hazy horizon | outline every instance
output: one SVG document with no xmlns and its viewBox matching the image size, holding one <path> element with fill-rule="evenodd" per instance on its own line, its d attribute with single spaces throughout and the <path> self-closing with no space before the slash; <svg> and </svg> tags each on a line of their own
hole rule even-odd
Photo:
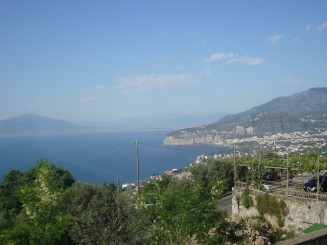
<svg viewBox="0 0 327 245">
<path fill-rule="evenodd" d="M 67 122 L 72 123 L 78 126 L 86 127 L 92 129 L 115 131 L 119 132 L 127 130 L 172 130 L 187 127 L 192 127 L 211 123 L 216 121 L 220 119 L 226 115 L 226 113 L 205 113 L 183 114 L 175 114 L 157 115 L 134 117 L 121 118 L 112 120 L 102 121 L 91 120 L 87 121 L 68 121 L 60 118 L 44 117 L 44 115 L 40 115 L 33 113 L 24 113 L 26 114 L 18 115 L 13 117 L 2 119 L 0 121 L 12 120 L 13 119 L 23 120 L 30 116 L 34 117 L 38 117 L 57 120 L 62 120 Z"/>
<path fill-rule="evenodd" d="M 25 1 L 1 0 L 0 5 L 0 79 L 0 120 L 28 113 L 74 122 L 110 122 L 131 118 L 162 117 L 170 115 L 190 116 L 201 113 L 209 115 L 240 113 L 278 97 L 287 96 L 315 87 L 327 87 L 327 2 L 322 0 L 276 1 L 160 1 L 76 1 L 72 0 L 44 1 L 39 0 Z"/>
</svg>

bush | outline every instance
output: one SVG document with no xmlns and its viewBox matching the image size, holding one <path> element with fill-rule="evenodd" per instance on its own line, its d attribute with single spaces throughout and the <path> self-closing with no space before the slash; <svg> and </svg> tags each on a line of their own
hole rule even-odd
<svg viewBox="0 0 327 245">
<path fill-rule="evenodd" d="M 279 226 L 282 227 L 284 226 L 284 218 L 288 213 L 287 207 L 286 203 L 282 200 L 278 201 L 275 197 L 271 196 L 267 193 L 263 194 L 265 195 L 258 195 L 256 198 L 257 204 L 257 208 L 260 215 L 269 214 L 273 216 L 277 217 L 277 221 Z"/>
<path fill-rule="evenodd" d="M 250 191 L 247 187 L 241 195 L 241 202 L 244 207 L 248 209 L 253 206 L 253 200 L 251 196 L 250 195 Z"/>
</svg>

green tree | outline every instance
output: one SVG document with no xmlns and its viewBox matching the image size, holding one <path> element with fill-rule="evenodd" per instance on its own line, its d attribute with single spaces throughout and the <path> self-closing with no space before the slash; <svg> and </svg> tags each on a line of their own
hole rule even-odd
<svg viewBox="0 0 327 245">
<path fill-rule="evenodd" d="M 18 208 L 17 215 L 15 216 L 11 226 L 1 232 L 5 241 L 16 244 L 69 244 L 70 240 L 68 233 L 71 220 L 69 213 L 67 213 L 67 203 L 69 199 L 69 193 L 68 189 L 74 180 L 70 173 L 63 169 L 49 163 L 45 160 L 40 160 L 35 167 L 32 168 L 20 177 L 19 186 L 15 189 L 16 196 L 21 204 Z"/>
<path fill-rule="evenodd" d="M 224 160 L 218 159 L 214 160 L 210 159 L 204 164 L 197 164 L 190 168 L 194 181 L 201 185 L 202 191 L 201 195 L 208 197 L 212 188 L 218 183 L 216 182 L 224 180 L 226 189 L 225 187 L 222 194 L 227 192 L 231 190 L 234 184 L 233 181 L 234 175 L 232 161 L 230 160 Z"/>
<path fill-rule="evenodd" d="M 203 185 L 193 180 L 184 178 L 182 179 L 170 178 L 167 185 L 162 185 L 160 180 L 150 182 L 151 187 L 145 187 L 140 196 L 138 210 L 143 213 L 148 218 L 143 220 L 149 222 L 144 225 L 148 227 L 150 243 L 163 244 L 188 244 L 193 238 L 200 244 L 218 244 L 223 240 L 228 240 L 228 228 L 234 235 L 236 230 L 233 222 L 225 222 L 226 215 L 224 211 L 217 209 L 217 202 L 216 195 L 219 191 L 220 187 L 216 185 L 213 191 L 209 191 L 208 195 L 203 196 Z M 221 233 L 220 230 L 225 230 L 225 233 Z"/>
<path fill-rule="evenodd" d="M 3 180 L 0 185 L 0 230 L 3 230 L 7 228 L 12 225 L 13 221 L 20 211 L 22 204 L 17 194 L 17 193 L 21 186 L 22 175 L 24 174 L 17 170 L 11 170 L 3 176 Z"/>
<path fill-rule="evenodd" d="M 73 225 L 70 232 L 73 241 L 77 244 L 130 244 L 134 242 L 136 235 L 133 231 L 133 225 L 132 227 L 134 211 L 129 197 L 124 193 L 118 193 L 114 186 L 105 184 L 102 186 L 98 186 L 90 184 L 77 183 L 73 186 L 72 191 L 73 197 L 71 203 L 71 211 L 73 219 Z"/>
</svg>

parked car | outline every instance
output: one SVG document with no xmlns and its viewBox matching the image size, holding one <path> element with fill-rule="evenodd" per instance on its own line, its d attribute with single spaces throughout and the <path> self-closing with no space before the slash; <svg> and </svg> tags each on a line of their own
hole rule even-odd
<svg viewBox="0 0 327 245">
<path fill-rule="evenodd" d="M 308 182 L 304 184 L 304 190 L 310 192 L 317 192 L 317 177 L 312 177 Z M 320 185 L 323 192 L 326 192 L 327 190 L 327 173 L 326 173 L 323 175 L 319 176 L 319 185 Z"/>
</svg>

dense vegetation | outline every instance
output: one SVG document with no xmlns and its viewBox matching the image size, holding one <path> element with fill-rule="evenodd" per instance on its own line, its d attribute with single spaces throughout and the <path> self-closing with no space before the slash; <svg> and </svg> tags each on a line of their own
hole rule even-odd
<svg viewBox="0 0 327 245">
<path fill-rule="evenodd" d="M 228 181 L 218 181 L 231 174 L 230 168 L 224 163 L 220 164 L 212 163 L 209 169 L 197 166 L 192 169 L 195 178 L 178 178 L 166 176 L 161 180 L 152 181 L 146 184 L 139 195 L 126 192 L 120 192 L 115 185 L 107 184 L 100 186 L 92 184 L 75 182 L 71 174 L 66 170 L 42 160 L 33 167 L 24 173 L 16 170 L 12 170 L 5 174 L 0 185 L 0 243 L 11 244 L 152 244 L 187 244 L 193 240 L 200 244 L 218 244 L 238 241 L 242 238 L 235 235 L 236 231 L 242 228 L 242 224 L 237 224 L 227 220 L 225 211 L 217 209 L 217 199 L 233 184 Z"/>
<path fill-rule="evenodd" d="M 327 170 L 327 157 L 324 155 L 319 155 L 318 152 L 310 152 L 304 155 L 290 155 L 287 160 L 287 156 L 285 155 L 282 156 L 275 154 L 273 150 L 261 150 L 255 157 L 249 156 L 243 156 L 236 159 L 238 165 L 245 165 L 257 167 L 259 166 L 282 167 L 286 167 L 289 160 L 289 167 L 292 169 L 298 169 L 299 171 L 310 172 L 317 170 L 319 164 L 319 170 Z"/>
<path fill-rule="evenodd" d="M 25 172 L 11 170 L 4 175 L 0 187 L 0 243 L 11 244 L 183 244 L 228 244 L 239 243 L 243 239 L 242 235 L 243 223 L 235 223 L 228 219 L 225 212 L 217 208 L 217 200 L 225 193 L 230 191 L 233 185 L 234 174 L 233 159 L 210 159 L 204 164 L 196 164 L 189 168 L 190 176 L 181 178 L 170 176 L 165 176 L 160 180 L 153 180 L 146 183 L 138 195 L 132 192 L 121 192 L 114 184 L 104 184 L 100 186 L 93 184 L 76 182 L 68 171 L 49 163 L 45 160 L 40 160 L 36 165 Z M 235 159 L 238 165 L 237 179 L 259 184 L 262 177 L 263 166 L 274 164 L 278 166 L 285 166 L 285 158 L 276 156 L 272 151 L 261 152 L 257 157 L 244 157 Z M 295 167 L 300 171 L 310 171 L 317 170 L 317 162 L 320 169 L 326 169 L 326 157 L 319 157 L 313 153 L 302 157 L 293 156 L 289 158 L 290 166 Z M 278 207 L 274 200 L 265 198 L 257 200 L 262 214 L 272 212 L 270 207 L 268 211 L 264 209 L 271 206 Z M 253 204 L 246 192 L 239 200 L 244 206 L 251 207 Z M 276 217 L 283 217 L 284 213 L 276 213 Z M 283 206 L 277 210 L 284 210 Z"/>
<path fill-rule="evenodd" d="M 255 157 L 249 156 L 244 156 L 236 158 L 237 172 L 237 180 L 253 184 L 259 188 L 261 187 L 262 179 L 264 173 L 269 174 L 273 181 L 281 177 L 286 179 L 287 173 L 287 166 L 289 171 L 289 176 L 290 180 L 295 174 L 307 173 L 311 173 L 316 176 L 322 170 L 327 170 L 327 157 L 324 155 L 320 155 L 316 152 L 311 152 L 305 155 L 298 155 L 282 156 L 275 154 L 273 150 L 261 150 Z"/>
</svg>

